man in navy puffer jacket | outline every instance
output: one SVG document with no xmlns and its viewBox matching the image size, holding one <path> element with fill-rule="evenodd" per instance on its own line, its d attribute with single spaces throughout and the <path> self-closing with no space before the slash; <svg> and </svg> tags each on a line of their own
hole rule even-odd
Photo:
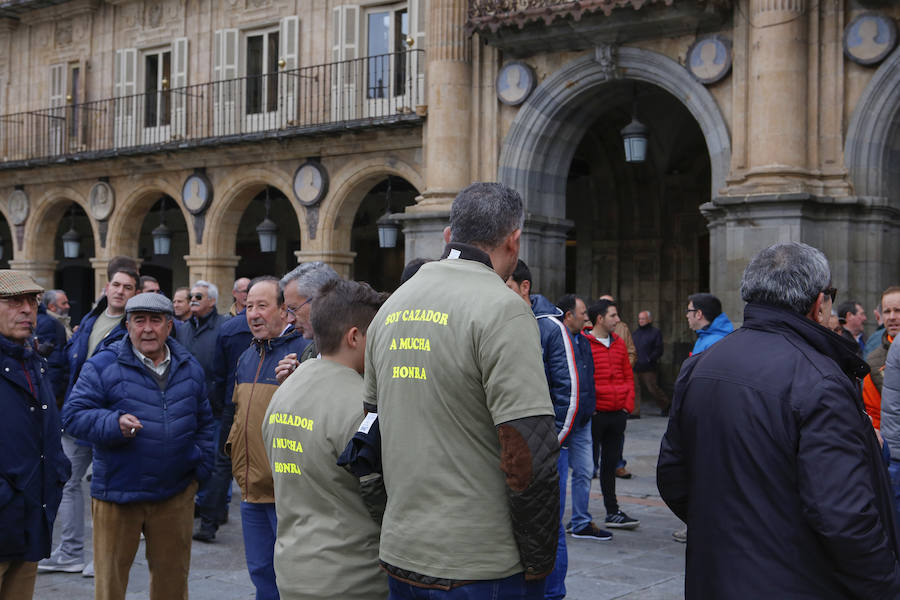
<svg viewBox="0 0 900 600">
<path fill-rule="evenodd" d="M 187 597 L 194 497 L 199 482 L 209 477 L 214 458 L 212 414 L 206 396 L 204 369 L 186 349 L 169 337 L 174 314 L 171 301 L 159 294 L 140 294 L 130 299 L 125 307 L 128 336 L 94 355 L 83 367 L 78 380 L 64 407 L 63 418 L 66 429 L 77 438 L 94 444 L 94 469 L 91 487 L 97 598 L 125 598 L 128 574 L 143 531 L 146 538 L 151 600 Z"/>
</svg>

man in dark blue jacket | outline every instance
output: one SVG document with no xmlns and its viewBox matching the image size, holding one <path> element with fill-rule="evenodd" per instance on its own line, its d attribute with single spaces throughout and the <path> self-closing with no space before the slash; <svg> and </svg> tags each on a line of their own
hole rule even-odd
<svg viewBox="0 0 900 600">
<path fill-rule="evenodd" d="M 829 317 L 834 296 L 828 261 L 819 250 L 795 241 L 769 247 L 755 256 L 742 275 L 741 296 L 746 303 L 742 327 L 684 363 L 678 379 L 667 432 L 663 438 L 657 472 L 658 488 L 665 502 L 689 527 L 685 584 L 686 600 L 784 598 L 795 600 L 900 599 L 900 531 L 897 526 L 890 485 L 878 441 L 860 398 L 859 381 L 869 368 L 857 355 L 858 346 L 819 324 Z"/>
<path fill-rule="evenodd" d="M 532 275 L 525 262 L 519 259 L 512 275 L 507 281 L 507 286 L 529 303 L 538 323 L 545 373 L 554 409 L 558 437 L 561 447 L 558 468 L 560 476 L 560 518 L 559 539 L 554 569 L 545 581 L 545 600 L 559 600 L 566 596 L 565 580 L 568 560 L 564 526 L 562 520 L 565 503 L 567 476 L 570 466 L 573 472 L 572 479 L 573 510 L 589 525 L 591 520 L 587 507 L 591 482 L 591 448 L 590 419 L 594 408 L 593 362 L 590 358 L 590 350 L 580 334 L 573 334 L 561 320 L 566 314 L 542 295 L 532 293 Z"/>
<path fill-rule="evenodd" d="M 632 334 L 634 343 L 637 350 L 637 359 L 633 366 L 636 382 L 636 405 L 640 406 L 640 398 L 643 386 L 654 397 L 660 406 L 662 416 L 667 416 L 670 402 L 658 383 L 659 360 L 663 353 L 663 341 L 661 331 L 652 325 L 652 314 L 647 310 L 639 312 L 638 319 L 639 326 Z"/>
<path fill-rule="evenodd" d="M 213 420 L 206 396 L 203 372 L 198 362 L 180 344 L 169 338 L 174 314 L 171 301 L 161 294 L 138 294 L 125 305 L 128 337 L 102 350 L 88 360 L 64 408 L 64 425 L 75 437 L 89 441 L 94 445 L 94 469 L 91 483 L 96 597 L 112 599 L 125 597 L 129 571 L 143 531 L 146 538 L 151 600 L 164 600 L 187 597 L 194 496 L 199 482 L 208 478 L 213 464 Z"/>
<path fill-rule="evenodd" d="M 26 273 L 2 269 L 0 273 L 0 427 L 0 598 L 32 598 L 38 561 L 50 554 L 53 523 L 60 500 L 62 488 L 69 475 L 70 467 L 60 444 L 60 422 L 52 389 L 45 377 L 46 361 L 39 357 L 28 342 L 35 327 L 39 293 L 43 291 Z"/>
<path fill-rule="evenodd" d="M 55 318 L 47 314 L 47 307 L 43 303 L 38 305 L 37 323 L 34 336 L 37 352 L 48 361 L 47 378 L 50 382 L 53 393 L 60 408 L 65 394 L 67 379 L 66 375 L 67 365 L 65 350 L 67 339 L 66 330 L 63 324 Z"/>
</svg>

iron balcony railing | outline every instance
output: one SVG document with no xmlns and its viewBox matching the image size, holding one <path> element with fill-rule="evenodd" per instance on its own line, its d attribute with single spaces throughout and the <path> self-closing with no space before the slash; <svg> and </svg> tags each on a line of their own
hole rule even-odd
<svg viewBox="0 0 900 600">
<path fill-rule="evenodd" d="M 423 49 L 400 52 L 188 86 L 81 103 L 73 103 L 45 109 L 0 116 L 0 168 L 10 168 L 23 161 L 51 161 L 68 157 L 101 157 L 219 143 L 370 126 L 421 118 L 424 95 L 425 58 Z"/>
</svg>

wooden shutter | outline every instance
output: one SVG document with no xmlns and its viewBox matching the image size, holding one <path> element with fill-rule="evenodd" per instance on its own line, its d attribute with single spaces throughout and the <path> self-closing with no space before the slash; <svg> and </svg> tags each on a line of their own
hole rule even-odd
<svg viewBox="0 0 900 600">
<path fill-rule="evenodd" d="M 332 121 L 356 119 L 359 114 L 358 106 L 362 100 L 357 91 L 361 68 L 359 61 L 355 61 L 359 56 L 359 7 L 354 5 L 336 6 L 333 11 L 333 33 L 334 37 L 332 51 L 333 60 L 337 63 L 332 71 Z"/>
<path fill-rule="evenodd" d="M 120 147 L 134 145 L 135 139 L 137 116 L 136 94 L 137 90 L 137 50 L 133 48 L 116 50 L 114 75 L 115 105 L 115 146 Z"/>
<path fill-rule="evenodd" d="M 415 96 L 412 100 L 415 105 L 421 105 L 426 104 L 424 95 L 425 61 L 425 54 L 418 51 L 424 51 L 426 40 L 425 36 L 426 20 L 426 0 L 409 0 L 409 15 L 410 35 L 414 41 L 412 48 L 410 73 L 415 83 L 414 91 Z"/>
<path fill-rule="evenodd" d="M 174 39 L 172 47 L 172 61 L 170 89 L 172 109 L 172 137 L 184 138 L 186 134 L 186 125 L 188 109 L 188 90 L 184 89 L 188 84 L 188 66 L 189 62 L 188 51 L 189 45 L 187 37 Z"/>
<path fill-rule="evenodd" d="M 281 19 L 279 32 L 280 58 L 286 63 L 279 74 L 280 106 L 280 122 L 289 125 L 297 125 L 298 92 L 300 88 L 300 78 L 297 69 L 299 65 L 299 18 L 295 16 L 289 16 Z"/>
<path fill-rule="evenodd" d="M 57 155 L 63 153 L 63 142 L 65 129 L 65 97 L 67 89 L 66 82 L 67 64 L 58 64 L 50 66 L 50 113 L 45 121 L 47 126 L 48 142 L 47 155 Z"/>
<path fill-rule="evenodd" d="M 213 68 L 214 78 L 217 82 L 213 96 L 213 118 L 215 135 L 224 135 L 238 132 L 236 104 L 241 95 L 240 82 L 236 79 L 238 75 L 238 29 L 224 29 L 214 32 L 214 64 Z"/>
</svg>

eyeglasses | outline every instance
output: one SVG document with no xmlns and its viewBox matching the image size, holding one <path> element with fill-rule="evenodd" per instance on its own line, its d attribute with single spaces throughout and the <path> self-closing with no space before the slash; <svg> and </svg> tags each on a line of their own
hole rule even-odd
<svg viewBox="0 0 900 600">
<path fill-rule="evenodd" d="M 193 294 L 189 296 L 189 299 L 194 300 L 201 300 L 205 297 L 204 296 L 203 294 Z"/>
<path fill-rule="evenodd" d="M 829 287 L 823 290 L 821 292 L 827 296 L 830 296 L 832 303 L 834 303 L 836 298 L 837 292 L 837 288 L 833 287 Z"/>
<path fill-rule="evenodd" d="M 312 297 L 308 297 L 305 301 L 298 306 L 294 307 L 286 306 L 285 308 L 287 312 L 296 317 L 296 312 L 300 310 L 304 306 L 312 301 L 313 299 Z"/>
<path fill-rule="evenodd" d="M 700 309 L 693 308 L 695 309 L 688 309 L 686 310 L 686 314 L 692 313 L 694 312 L 698 312 L 696 311 Z"/>
<path fill-rule="evenodd" d="M 21 295 L 12 297 L 0 298 L 0 302 L 6 304 L 13 309 L 18 309 L 26 304 L 32 308 L 36 307 L 38 303 L 38 299 L 37 295 Z"/>
</svg>

